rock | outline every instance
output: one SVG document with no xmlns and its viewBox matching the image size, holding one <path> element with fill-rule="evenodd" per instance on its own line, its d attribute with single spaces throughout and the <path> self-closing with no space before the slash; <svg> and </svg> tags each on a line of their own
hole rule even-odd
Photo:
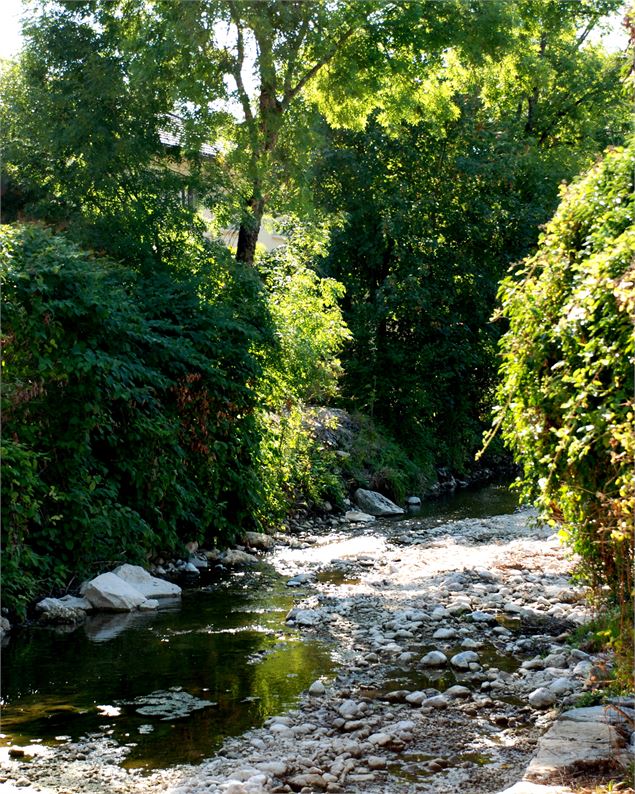
<svg viewBox="0 0 635 794">
<path fill-rule="evenodd" d="M 355 701 L 348 699 L 343 702 L 337 709 L 341 716 L 347 719 L 353 718 L 357 716 L 359 711 L 358 705 Z"/>
<path fill-rule="evenodd" d="M 538 784 L 527 781 L 520 781 L 511 787 L 499 793 L 500 794 L 572 794 L 571 789 L 559 786 L 543 785 Z"/>
<path fill-rule="evenodd" d="M 257 563 L 258 561 L 256 557 L 246 552 L 235 549 L 230 549 L 223 553 L 221 559 L 223 564 L 231 567 L 243 565 L 249 565 Z"/>
<path fill-rule="evenodd" d="M 14 785 L 18 788 L 28 787 L 31 785 L 31 781 L 28 778 L 24 777 L 19 777 Z"/>
<path fill-rule="evenodd" d="M 309 627 L 317 625 L 320 622 L 321 618 L 319 613 L 313 610 L 305 609 L 295 608 L 291 610 L 287 615 L 285 621 L 293 621 L 296 625 Z"/>
<path fill-rule="evenodd" d="M 478 663 L 479 657 L 476 652 L 468 650 L 459 653 L 452 657 L 450 661 L 453 666 L 459 669 L 466 670 L 470 669 L 470 663 Z"/>
<path fill-rule="evenodd" d="M 316 679 L 311 685 L 308 691 L 310 695 L 315 696 L 319 696 L 325 694 L 326 688 L 322 681 Z"/>
<path fill-rule="evenodd" d="M 455 685 L 448 688 L 443 694 L 448 698 L 469 698 L 472 694 L 470 688 L 460 685 Z"/>
<path fill-rule="evenodd" d="M 149 599 L 164 598 L 173 598 L 181 595 L 181 588 L 177 585 L 159 578 L 151 576 L 147 571 L 140 566 L 125 564 L 114 569 L 113 573 L 147 598 Z"/>
<path fill-rule="evenodd" d="M 419 497 L 415 496 L 410 496 L 405 499 L 407 505 L 412 506 L 420 506 L 421 504 L 421 500 Z"/>
<path fill-rule="evenodd" d="M 159 601 L 155 599 L 148 599 L 139 605 L 139 611 L 152 611 L 158 609 L 159 605 Z"/>
<path fill-rule="evenodd" d="M 198 551 L 199 547 L 199 545 L 197 541 L 190 541 L 185 544 L 185 548 L 187 549 L 190 554 L 194 554 Z"/>
<path fill-rule="evenodd" d="M 316 578 L 314 573 L 310 572 L 302 572 L 304 573 L 299 573 L 292 577 L 292 579 L 288 580 L 286 584 L 290 587 L 297 587 L 313 582 Z"/>
<path fill-rule="evenodd" d="M 69 608 L 75 610 L 80 610 L 89 611 L 93 609 L 91 603 L 84 597 L 78 597 L 67 595 L 61 598 L 45 598 L 36 604 L 36 610 L 42 612 L 46 612 L 63 607 Z"/>
<path fill-rule="evenodd" d="M 192 562 L 189 561 L 179 566 L 179 570 L 184 573 L 199 575 L 200 574 L 199 567 Z"/>
<path fill-rule="evenodd" d="M 471 620 L 475 622 L 486 623 L 492 623 L 496 622 L 495 616 L 489 613 L 483 611 L 477 610 L 470 613 Z"/>
<path fill-rule="evenodd" d="M 556 696 L 560 696 L 568 694 L 574 690 L 574 686 L 570 679 L 564 677 L 560 677 L 549 683 L 548 687 Z"/>
<path fill-rule="evenodd" d="M 393 741 L 392 737 L 388 734 L 383 732 L 379 732 L 370 735 L 367 740 L 371 744 L 378 746 L 384 746 L 389 744 Z"/>
<path fill-rule="evenodd" d="M 381 757 L 372 755 L 367 757 L 366 762 L 369 768 L 375 770 L 381 769 L 385 769 L 387 765 L 387 760 Z"/>
<path fill-rule="evenodd" d="M 391 516 L 404 514 L 404 510 L 378 492 L 366 490 L 360 488 L 355 492 L 354 497 L 356 504 L 365 512 L 374 516 Z"/>
<path fill-rule="evenodd" d="M 258 768 L 262 771 L 276 777 L 281 778 L 286 774 L 288 768 L 286 763 L 282 761 L 267 761 L 258 764 Z"/>
<path fill-rule="evenodd" d="M 419 663 L 419 666 L 424 667 L 439 667 L 445 665 L 447 662 L 447 656 L 440 651 L 434 650 L 423 656 Z"/>
<path fill-rule="evenodd" d="M 84 596 L 94 608 L 115 611 L 125 612 L 134 610 L 146 600 L 146 596 L 115 573 L 104 573 L 84 584 L 82 590 Z"/>
<path fill-rule="evenodd" d="M 345 513 L 345 518 L 350 522 L 359 522 L 370 523 L 376 520 L 374 516 L 364 512 L 354 510 L 350 510 Z"/>
<path fill-rule="evenodd" d="M 552 667 L 562 669 L 568 667 L 567 658 L 564 654 L 558 653 L 554 654 L 551 654 L 544 658 L 543 662 L 545 667 Z"/>
<path fill-rule="evenodd" d="M 249 531 L 244 534 L 240 544 L 261 551 L 269 551 L 274 547 L 275 542 L 272 536 L 262 533 Z"/>
<path fill-rule="evenodd" d="M 397 659 L 398 663 L 403 665 L 407 665 L 411 663 L 417 656 L 416 652 L 407 651 L 400 654 Z"/>
<path fill-rule="evenodd" d="M 431 707 L 440 710 L 448 708 L 448 702 L 447 698 L 443 695 L 437 695 L 427 698 L 422 704 L 422 706 L 427 707 Z"/>
<path fill-rule="evenodd" d="M 61 599 L 47 598 L 37 604 L 36 609 L 41 612 L 43 620 L 50 623 L 63 624 L 75 624 L 84 620 L 86 616 L 86 609 L 67 606 Z M 87 602 L 89 610 L 93 608 L 86 599 L 74 599 L 75 601 Z"/>
<path fill-rule="evenodd" d="M 420 706 L 427 698 L 427 694 L 423 691 L 413 691 L 405 697 L 405 701 L 413 705 Z"/>
<path fill-rule="evenodd" d="M 556 700 L 556 694 L 546 687 L 540 687 L 529 694 L 528 699 L 529 704 L 534 708 L 539 709 L 546 708 L 554 704 Z"/>
<path fill-rule="evenodd" d="M 586 660 L 580 660 L 575 666 L 573 670 L 573 675 L 582 677 L 586 678 L 590 674 L 593 667 L 593 662 Z"/>
<path fill-rule="evenodd" d="M 635 722 L 635 710 L 622 706 L 615 707 L 608 704 L 589 707 L 576 708 L 563 712 L 558 719 L 575 722 L 596 722 L 608 724 L 629 726 Z"/>
<path fill-rule="evenodd" d="M 457 601 L 448 605 L 446 610 L 449 616 L 458 617 L 470 611 L 471 606 L 463 601 Z"/>
<path fill-rule="evenodd" d="M 198 570 L 207 569 L 209 566 L 209 562 L 206 556 L 203 553 L 190 556 L 188 564 L 193 565 Z"/>
<path fill-rule="evenodd" d="M 0 619 L 0 637 L 7 633 L 11 632 L 11 625 L 9 621 L 6 617 L 2 616 Z"/>
<path fill-rule="evenodd" d="M 433 635 L 433 639 L 452 639 L 457 637 L 457 631 L 452 628 L 440 628 L 435 631 Z"/>
<path fill-rule="evenodd" d="M 537 753 L 527 769 L 526 778 L 533 781 L 538 781 L 558 775 L 564 775 L 570 771 L 579 771 L 586 767 L 595 768 L 599 765 L 625 761 L 624 752 L 625 742 L 613 726 L 602 723 L 558 720 L 540 740 Z"/>
<path fill-rule="evenodd" d="M 328 784 L 321 775 L 317 774 L 305 773 L 307 774 L 298 774 L 288 779 L 288 785 L 295 791 L 299 791 L 305 788 L 312 790 L 318 789 L 323 790 L 327 789 Z"/>
<path fill-rule="evenodd" d="M 461 647 L 470 650 L 481 648 L 483 644 L 468 637 L 461 641 Z"/>
</svg>

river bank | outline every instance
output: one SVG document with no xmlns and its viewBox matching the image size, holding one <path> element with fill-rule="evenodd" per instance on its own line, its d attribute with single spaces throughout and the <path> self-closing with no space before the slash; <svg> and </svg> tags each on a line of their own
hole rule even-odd
<svg viewBox="0 0 635 794">
<path fill-rule="evenodd" d="M 336 673 L 317 676 L 301 697 L 297 707 L 269 718 L 264 725 L 225 740 L 219 750 L 199 765 L 176 765 L 148 773 L 120 766 L 127 749 L 106 736 L 89 737 L 55 748 L 44 748 L 30 760 L 2 757 L 3 791 L 38 789 L 57 794 L 111 792 L 166 792 L 182 794 L 306 791 L 387 792 L 498 792 L 520 780 L 535 755 L 539 739 L 554 722 L 559 711 L 572 707 L 605 676 L 609 658 L 590 655 L 570 644 L 571 633 L 591 616 L 583 589 L 570 584 L 570 564 L 549 528 L 536 524 L 529 511 L 491 517 L 432 521 L 415 517 L 403 519 L 280 537 L 267 562 L 288 580 L 295 599 L 285 623 L 306 637 L 330 647 L 338 665 Z M 578 770 L 561 770 L 553 782 L 573 781 Z M 606 764 L 595 764 L 586 775 L 611 774 Z"/>
</svg>

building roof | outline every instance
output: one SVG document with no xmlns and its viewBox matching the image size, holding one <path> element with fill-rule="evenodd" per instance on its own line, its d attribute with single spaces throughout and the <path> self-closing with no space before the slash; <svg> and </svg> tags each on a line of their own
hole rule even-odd
<svg viewBox="0 0 635 794">
<path fill-rule="evenodd" d="M 164 146 L 172 148 L 177 148 L 182 146 L 183 138 L 183 120 L 174 114 L 168 114 L 168 120 L 172 130 L 160 129 L 159 132 L 160 141 Z M 214 158 L 218 152 L 217 148 L 207 143 L 203 143 L 199 147 L 200 156 Z"/>
</svg>

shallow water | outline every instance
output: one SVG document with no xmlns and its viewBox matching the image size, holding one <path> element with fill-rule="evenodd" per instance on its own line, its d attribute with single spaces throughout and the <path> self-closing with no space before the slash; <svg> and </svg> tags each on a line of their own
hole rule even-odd
<svg viewBox="0 0 635 794">
<path fill-rule="evenodd" d="M 238 735 L 291 706 L 300 692 L 321 675 L 328 675 L 335 667 L 329 648 L 321 643 L 299 640 L 298 633 L 285 626 L 284 619 L 294 600 L 283 580 L 264 566 L 260 570 L 203 588 L 184 591 L 182 602 L 155 613 L 97 615 L 70 633 L 49 628 L 32 628 L 17 632 L 3 652 L 3 692 L 2 743 L 29 744 L 35 739 L 56 743 L 93 734 L 106 735 L 122 744 L 134 744 L 124 765 L 153 768 L 202 760 L 229 735 Z M 214 704 L 192 712 L 190 716 L 167 720 L 137 713 L 138 704 L 127 703 L 138 697 L 175 687 Z"/>
<path fill-rule="evenodd" d="M 33 627 L 13 631 L 2 653 L 2 745 L 59 744 L 89 736 L 109 737 L 129 749 L 124 766 L 151 769 L 182 763 L 195 763 L 211 755 L 227 736 L 238 735 L 262 724 L 270 716 L 294 706 L 300 693 L 320 676 L 329 677 L 337 668 L 336 650 L 321 642 L 303 639 L 283 621 L 299 594 L 290 590 L 271 566 L 263 562 L 257 569 L 218 580 L 203 577 L 198 587 L 184 590 L 182 599 L 163 606 L 158 613 L 100 614 L 74 629 Z M 496 486 L 427 502 L 415 518 L 435 524 L 459 518 L 474 518 L 512 512 L 517 504 L 506 488 Z M 182 717 L 137 713 L 144 704 L 130 702 L 162 691 L 173 697 L 175 690 L 209 703 Z M 336 585 L 348 582 L 338 571 L 319 575 L 322 583 Z"/>
</svg>

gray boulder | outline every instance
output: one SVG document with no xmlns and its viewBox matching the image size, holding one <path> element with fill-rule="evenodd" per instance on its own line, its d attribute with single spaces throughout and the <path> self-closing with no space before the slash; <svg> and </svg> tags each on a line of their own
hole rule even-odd
<svg viewBox="0 0 635 794">
<path fill-rule="evenodd" d="M 438 650 L 433 650 L 423 656 L 419 663 L 421 667 L 437 667 L 444 666 L 447 662 L 447 656 Z"/>
<path fill-rule="evenodd" d="M 132 587 L 144 596 L 150 599 L 176 597 L 181 596 L 181 589 L 178 585 L 150 575 L 146 570 L 139 566 L 124 564 L 114 569 L 113 573 Z"/>
<path fill-rule="evenodd" d="M 575 722 L 568 720 L 558 720 L 539 741 L 537 754 L 531 762 L 526 773 L 526 779 L 534 781 L 539 781 L 586 768 L 596 768 L 601 764 L 626 763 L 628 759 L 625 750 L 625 741 L 614 727 L 605 723 L 589 722 Z"/>
<path fill-rule="evenodd" d="M 229 549 L 223 554 L 221 559 L 222 563 L 230 567 L 248 564 L 254 564 L 258 562 L 258 560 L 255 556 L 243 551 L 236 549 Z"/>
<path fill-rule="evenodd" d="M 86 616 L 86 610 L 70 607 L 58 602 L 56 605 L 50 605 L 48 609 L 44 610 L 40 610 L 42 614 L 41 619 L 45 622 L 59 624 L 75 624 L 84 620 Z M 50 600 L 55 601 L 58 599 L 51 599 Z"/>
<path fill-rule="evenodd" d="M 146 596 L 115 573 L 104 573 L 89 581 L 83 586 L 82 593 L 95 609 L 101 609 L 111 611 L 127 612 L 135 609 L 146 600 Z"/>
<path fill-rule="evenodd" d="M 362 511 L 374 516 L 391 516 L 404 514 L 405 511 L 381 494 L 377 492 L 363 489 L 356 489 L 354 496 L 355 501 Z"/>
<path fill-rule="evenodd" d="M 452 657 L 450 661 L 453 666 L 459 669 L 468 670 L 471 664 L 479 662 L 479 657 L 477 653 L 468 650 L 459 653 Z"/>
<path fill-rule="evenodd" d="M 241 544 L 257 550 L 264 551 L 268 551 L 272 549 L 275 544 L 273 537 L 267 534 L 257 532 L 249 531 L 244 533 Z"/>
<path fill-rule="evenodd" d="M 36 610 L 45 614 L 58 611 L 62 609 L 78 610 L 89 611 L 93 609 L 91 603 L 86 598 L 67 595 L 61 598 L 45 598 L 36 604 Z"/>
<path fill-rule="evenodd" d="M 544 687 L 540 687 L 529 694 L 528 699 L 529 704 L 534 708 L 538 709 L 547 708 L 555 703 L 557 698 L 555 693 L 551 690 Z"/>
<path fill-rule="evenodd" d="M 371 515 L 368 513 L 356 510 L 350 510 L 345 513 L 345 517 L 347 521 L 354 522 L 361 522 L 370 523 L 375 521 L 375 516 Z"/>
</svg>

